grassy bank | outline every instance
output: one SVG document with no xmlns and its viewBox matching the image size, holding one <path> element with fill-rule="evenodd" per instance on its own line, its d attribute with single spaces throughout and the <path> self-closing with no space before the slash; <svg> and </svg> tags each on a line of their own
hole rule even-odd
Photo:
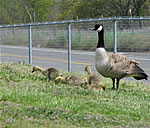
<svg viewBox="0 0 150 128">
<path fill-rule="evenodd" d="M 69 85 L 61 84 L 57 85 L 57 86 L 52 83 L 54 81 L 48 82 L 46 77 L 45 77 L 39 73 L 31 73 L 32 67 L 29 65 L 14 64 L 6 63 L 1 63 L 0 66 L 0 127 L 37 127 L 53 127 L 57 128 L 76 127 L 116 127 L 150 127 L 150 108 L 150 86 L 144 84 L 139 82 L 133 82 L 121 81 L 120 85 L 120 89 L 116 91 L 111 90 L 112 86 L 111 80 L 102 78 L 102 82 L 107 85 L 106 91 L 100 92 L 88 90 L 84 89 L 80 87 L 74 87 Z M 85 74 L 79 72 L 80 77 L 85 77 Z"/>
</svg>

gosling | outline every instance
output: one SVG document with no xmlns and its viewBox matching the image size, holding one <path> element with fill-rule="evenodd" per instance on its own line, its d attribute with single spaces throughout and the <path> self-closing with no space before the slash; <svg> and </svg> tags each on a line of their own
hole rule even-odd
<svg viewBox="0 0 150 128">
<path fill-rule="evenodd" d="M 62 76 L 62 73 L 58 70 L 54 68 L 50 68 L 46 70 L 48 71 L 48 77 L 49 81 L 58 77 L 58 76 Z"/>
<path fill-rule="evenodd" d="M 33 66 L 33 68 L 32 73 L 36 71 L 38 71 L 42 73 L 43 75 L 47 76 L 48 74 L 48 73 L 47 69 L 44 69 L 38 66 Z"/>
<path fill-rule="evenodd" d="M 100 77 L 93 73 L 92 72 L 90 66 L 86 66 L 85 69 L 85 70 L 88 74 L 88 76 L 86 80 L 87 85 L 89 89 L 95 89 L 100 90 L 98 89 L 105 90 L 105 85 L 101 83 Z"/>
<path fill-rule="evenodd" d="M 85 84 L 85 80 L 77 76 L 73 75 L 68 75 L 66 76 L 62 77 L 64 76 L 59 76 L 55 79 L 54 83 L 55 81 L 55 84 L 61 83 L 66 84 L 77 86 L 80 85 L 82 86 L 82 84 Z"/>
<path fill-rule="evenodd" d="M 49 81 L 56 78 L 57 77 L 63 75 L 59 72 L 61 71 L 56 70 L 58 69 L 52 68 L 44 69 L 38 66 L 33 66 L 33 68 L 32 73 L 36 71 L 38 71 L 42 73 L 43 75 L 48 76 L 48 79 Z"/>
</svg>

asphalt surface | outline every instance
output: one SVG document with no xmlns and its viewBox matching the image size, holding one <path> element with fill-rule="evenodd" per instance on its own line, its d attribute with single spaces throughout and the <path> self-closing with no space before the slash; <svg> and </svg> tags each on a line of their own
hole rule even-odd
<svg viewBox="0 0 150 128">
<path fill-rule="evenodd" d="M 33 53 L 32 58 L 32 65 L 37 65 L 43 67 L 43 68 L 54 67 L 61 70 L 68 71 L 68 53 L 67 49 L 60 49 L 42 48 L 33 48 L 32 53 Z M 12 62 L 19 63 L 19 62 L 28 64 L 29 62 L 29 52 L 28 47 L 11 46 L 7 45 L 1 45 L 0 48 L 0 61 L 3 62 Z M 97 73 L 94 65 L 95 63 L 95 52 L 80 51 L 76 51 L 72 50 L 71 55 L 72 64 L 71 65 L 71 71 L 74 72 L 80 72 L 85 73 L 84 70 L 85 65 L 89 65 L 90 63 L 93 72 Z M 148 75 L 149 77 L 147 81 L 146 80 L 142 80 L 142 82 L 150 83 L 150 52 L 141 53 L 137 52 L 132 52 L 134 53 L 128 52 L 126 53 L 119 53 L 125 55 L 127 55 L 126 56 L 139 62 L 140 67 L 142 67 Z M 123 78 L 126 80 L 134 80 L 136 79 L 130 78 Z"/>
</svg>

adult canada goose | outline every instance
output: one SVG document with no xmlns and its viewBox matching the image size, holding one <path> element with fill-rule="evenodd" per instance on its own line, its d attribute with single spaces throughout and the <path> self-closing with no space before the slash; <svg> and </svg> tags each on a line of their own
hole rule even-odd
<svg viewBox="0 0 150 128">
<path fill-rule="evenodd" d="M 117 84 L 116 90 L 117 89 L 119 88 L 119 83 L 120 79 L 124 78 L 125 77 L 133 77 L 137 80 L 141 80 L 143 79 L 147 80 L 148 76 L 144 71 L 143 69 L 138 66 L 138 62 L 137 62 L 134 60 L 132 60 L 123 55 L 111 53 L 107 53 L 105 49 L 104 40 L 104 30 L 103 25 L 98 24 L 97 23 L 93 29 L 90 29 L 98 32 L 98 42 L 96 50 L 96 58 L 95 63 L 96 69 L 102 76 L 107 77 L 112 79 L 113 83 L 113 89 L 115 89 L 115 80 L 117 80 L 116 84 Z"/>
<path fill-rule="evenodd" d="M 60 75 L 61 75 L 60 71 L 56 70 L 58 69 L 52 68 L 44 69 L 38 66 L 33 66 L 33 68 L 32 73 L 36 71 L 38 71 L 42 73 L 43 75 L 48 76 L 49 81 L 52 79 L 54 79 Z"/>
<path fill-rule="evenodd" d="M 86 66 L 85 69 L 85 70 L 88 74 L 88 76 L 86 80 L 86 84 L 85 85 L 89 88 L 87 89 L 101 90 L 105 90 L 105 85 L 101 83 L 100 77 L 95 74 L 92 73 L 90 66 Z"/>
<path fill-rule="evenodd" d="M 55 84 L 61 83 L 65 84 L 74 85 L 81 85 L 85 83 L 85 80 L 77 76 L 73 75 L 65 75 L 67 76 L 62 77 L 64 76 L 58 76 L 55 80 Z"/>
</svg>

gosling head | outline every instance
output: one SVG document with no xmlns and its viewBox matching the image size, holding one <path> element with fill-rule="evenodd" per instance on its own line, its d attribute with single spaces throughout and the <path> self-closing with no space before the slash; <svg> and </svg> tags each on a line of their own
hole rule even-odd
<svg viewBox="0 0 150 128">
<path fill-rule="evenodd" d="M 87 71 L 91 68 L 90 67 L 88 64 L 86 67 L 85 65 L 85 70 L 83 71 L 89 72 Z"/>
<path fill-rule="evenodd" d="M 41 68 L 37 66 L 33 66 L 32 73 L 36 71 L 37 71 L 37 69 Z"/>
<path fill-rule="evenodd" d="M 54 81 L 55 83 L 56 84 L 60 83 L 63 79 L 63 77 L 61 76 L 57 76 L 59 77 L 56 77 Z"/>
<path fill-rule="evenodd" d="M 91 69 L 89 65 L 86 66 L 84 72 L 85 70 L 88 74 L 88 75 L 92 74 L 92 73 Z"/>
<path fill-rule="evenodd" d="M 101 83 L 97 84 L 105 91 L 106 87 L 105 84 Z"/>
</svg>

